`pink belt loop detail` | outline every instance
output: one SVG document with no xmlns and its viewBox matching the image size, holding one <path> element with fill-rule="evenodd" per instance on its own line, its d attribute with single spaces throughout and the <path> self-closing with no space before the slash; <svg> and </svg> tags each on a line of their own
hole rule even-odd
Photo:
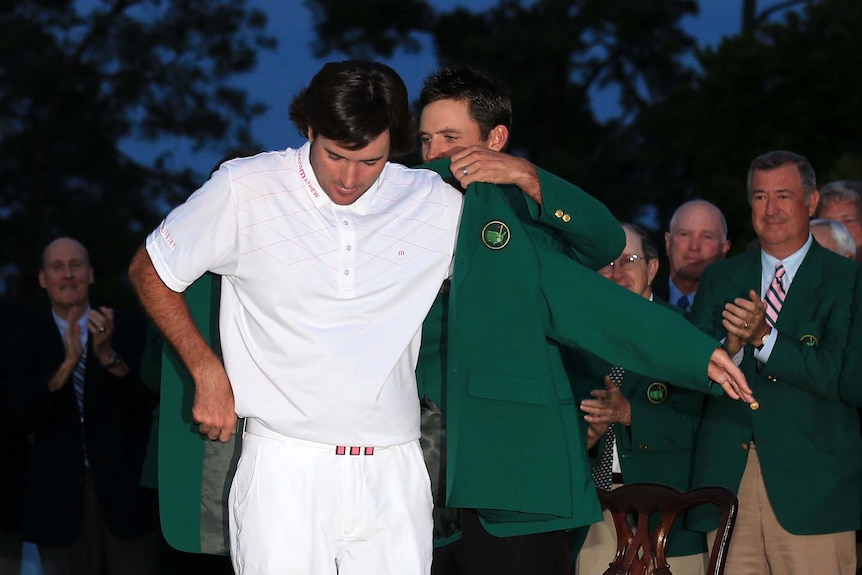
<svg viewBox="0 0 862 575">
<path fill-rule="evenodd" d="M 374 447 L 349 446 L 349 454 L 353 456 L 363 455 L 370 456 L 374 455 Z M 335 451 L 336 455 L 346 455 L 348 452 L 348 446 L 336 446 Z"/>
</svg>

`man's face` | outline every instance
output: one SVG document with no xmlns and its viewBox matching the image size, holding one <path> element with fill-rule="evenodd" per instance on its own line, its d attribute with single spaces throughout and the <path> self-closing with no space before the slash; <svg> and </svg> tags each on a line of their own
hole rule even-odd
<svg viewBox="0 0 862 575">
<path fill-rule="evenodd" d="M 799 172 L 795 164 L 787 164 L 771 170 L 757 170 L 752 174 L 751 191 L 752 224 L 765 252 L 781 260 L 801 248 L 807 240 L 809 233 L 809 219 L 815 210 L 819 195 L 817 191 L 813 191 L 811 197 L 806 201 Z"/>
<path fill-rule="evenodd" d="M 314 133 L 312 129 L 308 129 L 311 142 L 310 161 L 316 177 L 324 191 L 336 205 L 350 205 L 362 196 L 374 183 L 382 172 L 389 156 L 390 138 L 388 130 L 384 132 L 366 146 L 356 150 L 349 150 L 335 141 Z"/>
<path fill-rule="evenodd" d="M 89 287 L 93 282 L 93 271 L 87 259 L 86 253 L 81 245 L 76 241 L 66 238 L 61 238 L 51 243 L 46 250 L 42 269 L 39 273 L 39 283 L 46 291 L 53 308 L 63 315 L 65 311 L 78 307 L 85 307 L 88 303 L 88 293 Z"/>
<path fill-rule="evenodd" d="M 471 117 L 468 100 L 461 100 L 441 99 L 433 102 L 425 106 L 421 112 L 419 129 L 422 155 L 423 161 L 429 161 L 449 156 L 459 149 L 475 145 L 483 146 L 491 149 L 495 149 L 490 137 L 482 139 L 479 124 Z"/>
<path fill-rule="evenodd" d="M 853 237 L 857 247 L 857 254 L 862 250 L 862 216 L 862 206 L 850 200 L 838 200 L 821 205 L 818 216 L 840 222 L 844 224 Z"/>
<path fill-rule="evenodd" d="M 658 259 L 647 260 L 643 250 L 641 238 L 624 226 L 626 237 L 626 244 L 622 254 L 614 263 L 599 270 L 600 274 L 612 280 L 619 285 L 647 299 L 651 296 L 651 284 L 656 274 L 658 267 Z M 631 261 L 633 255 L 638 258 Z"/>
<path fill-rule="evenodd" d="M 720 214 L 712 206 L 695 203 L 683 207 L 677 215 L 673 228 L 665 234 L 666 250 L 668 255 L 670 267 L 669 273 L 672 279 L 679 277 L 691 282 L 698 282 L 705 269 L 714 262 L 725 257 L 730 247 L 730 242 L 724 238 Z"/>
</svg>

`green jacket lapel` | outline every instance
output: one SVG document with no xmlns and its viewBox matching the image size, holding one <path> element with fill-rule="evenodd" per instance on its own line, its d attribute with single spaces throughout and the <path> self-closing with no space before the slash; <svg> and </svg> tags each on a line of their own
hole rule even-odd
<svg viewBox="0 0 862 575">
<path fill-rule="evenodd" d="M 824 248 L 813 242 L 795 276 L 786 297 L 777 321 L 777 327 L 778 331 L 790 329 L 792 333 L 797 331 L 799 323 L 807 317 L 806 311 L 810 311 L 811 297 L 823 283 L 824 273 L 823 267 L 824 263 L 823 254 Z"/>
</svg>

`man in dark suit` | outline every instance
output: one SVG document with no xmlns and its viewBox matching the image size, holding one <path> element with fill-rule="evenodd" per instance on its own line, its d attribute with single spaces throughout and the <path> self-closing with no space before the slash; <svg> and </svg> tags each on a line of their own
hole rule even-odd
<svg viewBox="0 0 862 575">
<path fill-rule="evenodd" d="M 689 311 L 694 301 L 700 278 L 707 267 L 714 262 L 725 257 L 731 244 L 727 237 L 727 225 L 724 215 L 718 207 L 705 200 L 692 200 L 679 205 L 670 220 L 669 231 L 665 233 L 665 245 L 669 263 L 669 276 L 666 281 L 656 282 L 653 291 L 658 298 Z"/>
<path fill-rule="evenodd" d="M 22 541 L 20 535 L 21 509 L 20 504 L 23 485 L 27 443 L 26 436 L 12 425 L 7 398 L 8 366 L 11 361 L 10 348 L 12 341 L 11 334 L 15 329 L 32 321 L 35 313 L 29 307 L 6 299 L 0 301 L 0 324 L 6 327 L 0 346 L 0 450 L 4 458 L 4 467 L 0 477 L 0 492 L 6 496 L 6 503 L 0 507 L 0 575 L 18 575 L 21 569 L 22 549 Z"/>
<path fill-rule="evenodd" d="M 154 493 L 139 486 L 155 396 L 147 390 L 137 373 L 143 351 L 145 330 L 141 321 L 106 307 L 90 307 L 89 288 L 95 278 L 86 248 L 72 238 L 58 238 L 45 247 L 39 281 L 51 304 L 51 314 L 29 323 L 15 336 L 8 397 L 17 423 L 28 435 L 30 444 L 23 499 L 22 538 L 38 544 L 46 575 L 63 574 L 100 574 L 104 563 L 109 575 L 154 574 Z"/>
<path fill-rule="evenodd" d="M 814 171 L 806 158 L 792 152 L 776 151 L 754 158 L 748 173 L 748 195 L 752 211 L 752 223 L 761 247 L 712 266 L 703 276 L 691 320 L 708 333 L 724 339 L 728 352 L 735 356 L 760 402 L 747 406 L 716 398 L 707 398 L 695 453 L 693 485 L 722 485 L 739 494 L 740 511 L 729 550 L 727 572 L 738 574 L 855 574 L 856 563 L 854 530 L 860 528 L 860 497 L 862 493 L 862 447 L 857 410 L 841 401 L 839 378 L 848 340 L 853 300 L 861 297 L 858 264 L 823 248 L 810 237 L 809 220 L 818 202 Z M 690 526 L 703 530 L 716 528 L 715 516 L 695 512 L 690 515 Z"/>
</svg>

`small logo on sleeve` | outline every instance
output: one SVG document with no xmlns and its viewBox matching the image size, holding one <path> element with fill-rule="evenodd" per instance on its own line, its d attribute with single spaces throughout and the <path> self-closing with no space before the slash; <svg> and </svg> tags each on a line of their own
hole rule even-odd
<svg viewBox="0 0 862 575">
<path fill-rule="evenodd" d="M 160 234 L 164 239 L 168 246 L 172 249 L 176 249 L 176 243 L 175 241 L 166 227 L 164 219 L 160 226 Z"/>
</svg>

